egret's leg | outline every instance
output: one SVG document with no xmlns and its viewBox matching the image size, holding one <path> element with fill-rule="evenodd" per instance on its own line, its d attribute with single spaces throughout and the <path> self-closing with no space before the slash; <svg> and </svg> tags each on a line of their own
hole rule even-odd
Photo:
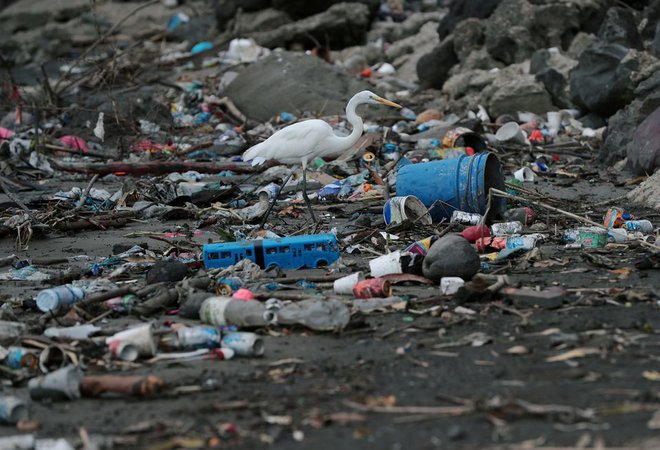
<svg viewBox="0 0 660 450">
<path fill-rule="evenodd" d="M 260 229 L 264 229 L 263 228 L 275 204 L 279 197 L 281 192 L 293 175 L 296 169 L 295 165 L 294 167 L 278 190 L 269 206 L 269 207 L 265 214 L 260 223 Z"/>
<path fill-rule="evenodd" d="M 306 172 L 307 166 L 306 161 L 303 161 L 303 190 L 302 192 L 304 200 L 309 212 L 311 217 L 314 222 L 314 223 L 318 223 L 318 221 L 316 217 L 312 208 L 310 200 L 307 194 L 306 181 Z"/>
</svg>

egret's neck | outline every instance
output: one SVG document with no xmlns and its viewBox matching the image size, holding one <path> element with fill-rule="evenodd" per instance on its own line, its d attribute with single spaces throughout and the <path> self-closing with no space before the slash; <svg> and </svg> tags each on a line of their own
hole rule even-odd
<svg viewBox="0 0 660 450">
<path fill-rule="evenodd" d="M 346 109 L 346 116 L 348 121 L 352 126 L 353 128 L 349 136 L 345 137 L 346 142 L 350 143 L 349 147 L 355 144 L 363 133 L 363 121 L 361 117 L 357 115 L 356 110 L 357 106 L 361 104 L 356 98 L 352 98 L 349 102 Z"/>
</svg>

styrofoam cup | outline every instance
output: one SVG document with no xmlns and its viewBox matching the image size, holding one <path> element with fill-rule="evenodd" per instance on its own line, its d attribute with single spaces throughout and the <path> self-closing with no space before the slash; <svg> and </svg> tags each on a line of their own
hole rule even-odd
<svg viewBox="0 0 660 450">
<path fill-rule="evenodd" d="M 518 180 L 524 182 L 533 182 L 535 176 L 533 171 L 528 167 L 524 167 L 514 172 L 514 177 Z"/>
<path fill-rule="evenodd" d="M 345 295 L 353 295 L 353 287 L 360 281 L 365 279 L 363 272 L 359 271 L 344 277 L 338 279 L 334 281 L 333 287 L 336 294 Z"/>
<path fill-rule="evenodd" d="M 29 379 L 28 386 L 31 398 L 38 400 L 44 399 L 61 400 L 70 400 L 80 398 L 80 383 L 82 379 L 82 372 L 78 366 L 71 365 L 46 374 L 45 376 Z"/>
<path fill-rule="evenodd" d="M 110 342 L 109 347 L 111 354 L 113 358 L 131 362 L 137 360 L 139 355 L 139 352 L 135 345 L 129 342 L 117 340 Z"/>
<path fill-rule="evenodd" d="M 391 253 L 384 255 L 369 261 L 369 264 L 372 277 L 379 277 L 390 274 L 404 273 L 401 266 L 401 261 L 402 251 L 396 251 Z"/>
</svg>

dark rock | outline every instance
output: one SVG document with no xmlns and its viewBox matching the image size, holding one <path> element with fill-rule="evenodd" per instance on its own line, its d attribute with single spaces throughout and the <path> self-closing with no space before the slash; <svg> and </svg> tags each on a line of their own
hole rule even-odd
<svg viewBox="0 0 660 450">
<path fill-rule="evenodd" d="M 548 49 L 543 48 L 535 51 L 532 55 L 530 61 L 529 74 L 536 74 L 550 68 L 550 64 L 549 61 L 550 57 L 550 53 Z"/>
<path fill-rule="evenodd" d="M 654 55 L 660 57 L 660 23 L 659 21 L 656 27 L 655 36 L 652 45 L 652 51 Z"/>
<path fill-rule="evenodd" d="M 284 25 L 274 30 L 251 33 L 247 36 L 254 38 L 258 44 L 268 48 L 281 47 L 288 48 L 295 43 L 299 43 L 309 48 L 321 45 L 336 49 L 344 48 L 353 45 L 363 44 L 371 21 L 371 16 L 368 6 L 361 3 L 340 3 L 332 6 L 325 11 L 290 24 Z"/>
<path fill-rule="evenodd" d="M 643 45 L 642 40 L 637 30 L 635 19 L 632 13 L 629 9 L 621 7 L 612 7 L 607 10 L 606 16 L 598 32 L 598 38 L 606 43 L 619 44 L 626 47 L 633 48 L 642 49 Z"/>
<path fill-rule="evenodd" d="M 466 59 L 471 52 L 482 47 L 484 43 L 484 22 L 475 18 L 469 18 L 459 23 L 454 30 L 453 34 L 454 38 L 454 51 L 458 58 L 462 61 Z"/>
<path fill-rule="evenodd" d="M 578 105 L 589 111 L 593 111 L 605 116 L 610 116 L 633 100 L 635 85 L 631 76 L 638 68 L 638 60 L 634 57 L 626 58 L 630 49 L 617 44 L 611 44 L 598 42 L 585 50 L 579 58 L 579 64 L 570 72 L 570 88 L 573 98 Z"/>
<path fill-rule="evenodd" d="M 632 142 L 627 148 L 628 165 L 633 172 L 638 175 L 650 175 L 660 167 L 660 106 L 640 124 L 634 133 Z"/>
<path fill-rule="evenodd" d="M 554 69 L 550 68 L 547 68 L 536 74 L 535 79 L 543 84 L 545 88 L 550 95 L 552 99 L 553 104 L 561 108 L 567 108 L 571 106 L 567 89 L 567 81 L 561 73 Z"/>
<path fill-rule="evenodd" d="M 184 264 L 178 261 L 170 260 L 156 262 L 148 271 L 146 277 L 147 284 L 152 284 L 160 282 L 174 282 L 183 280 L 189 273 L 188 267 Z"/>
<path fill-rule="evenodd" d="M 224 31 L 229 23 L 234 17 L 240 6 L 243 12 L 252 12 L 264 9 L 270 6 L 271 0 L 219 0 L 215 2 L 215 15 L 218 28 L 219 31 Z"/>
<path fill-rule="evenodd" d="M 444 39 L 448 35 L 454 30 L 457 24 L 468 18 L 486 18 L 490 16 L 502 0 L 453 0 L 449 12 L 441 21 L 438 27 L 438 32 L 440 39 Z"/>
<path fill-rule="evenodd" d="M 201 15 L 203 16 L 192 17 L 188 22 L 179 24 L 174 30 L 168 32 L 168 37 L 173 40 L 180 41 L 199 42 L 213 39 L 215 31 L 213 26 L 214 18 L 209 15 Z"/>
<path fill-rule="evenodd" d="M 637 99 L 619 111 L 609 119 L 605 140 L 601 149 L 600 159 L 607 164 L 611 164 L 626 157 L 627 149 L 633 139 L 633 134 L 638 125 L 652 112 L 660 106 L 660 92 L 656 92 L 643 99 Z"/>
<path fill-rule="evenodd" d="M 522 61 L 530 56 L 536 48 L 529 28 L 533 14 L 533 7 L 525 0 L 503 0 L 486 23 L 485 32 L 485 40 L 488 51 L 494 58 L 507 64 L 511 64 Z"/>
<path fill-rule="evenodd" d="M 480 264 L 479 257 L 476 251 L 468 241 L 457 235 L 447 235 L 437 240 L 431 247 L 423 262 L 423 270 L 424 276 L 434 281 L 438 281 L 443 277 L 455 276 L 468 280 L 472 278 L 480 269 Z"/>
<path fill-rule="evenodd" d="M 249 33 L 260 31 L 267 31 L 276 29 L 284 25 L 291 23 L 291 19 L 285 12 L 271 8 L 267 8 L 262 10 L 253 12 L 246 12 L 236 16 L 236 17 L 233 29 L 237 34 L 242 35 Z"/>
<path fill-rule="evenodd" d="M 579 122 L 585 127 L 593 129 L 598 129 L 602 127 L 607 125 L 607 123 L 603 117 L 595 113 L 589 113 L 579 118 Z"/>
<path fill-rule="evenodd" d="M 32 30 L 49 23 L 58 22 L 66 22 L 71 19 L 80 15 L 89 10 L 90 6 L 88 0 L 61 0 L 57 1 L 47 0 L 35 0 L 30 2 L 22 1 L 17 1 L 7 7 L 0 12 L 0 32 L 3 36 L 3 40 L 12 34 L 18 31 Z"/>
<path fill-rule="evenodd" d="M 353 94 L 370 87 L 366 83 L 351 76 L 337 67 L 328 64 L 316 57 L 287 52 L 274 52 L 269 56 L 250 65 L 227 87 L 227 94 L 237 107 L 249 118 L 262 122 L 268 120 L 283 111 L 321 111 L 325 114 L 343 114 L 347 102 Z M 369 111 L 367 106 L 362 111 Z"/>
<path fill-rule="evenodd" d="M 640 33 L 643 40 L 651 40 L 658 35 L 658 31 L 660 26 L 660 0 L 654 0 L 644 9 L 642 21 L 640 23 L 641 27 Z"/>
<path fill-rule="evenodd" d="M 431 52 L 421 57 L 417 64 L 417 75 L 422 87 L 440 89 L 449 76 L 449 71 L 458 61 L 457 55 L 454 51 L 454 45 L 453 36 L 449 36 L 443 41 Z"/>
<path fill-rule="evenodd" d="M 273 7 L 284 11 L 295 20 L 301 19 L 325 11 L 330 6 L 342 2 L 342 0 L 272 0 Z M 377 0 L 359 0 L 359 2 L 369 6 L 370 14 L 374 15 L 381 3 Z"/>
</svg>

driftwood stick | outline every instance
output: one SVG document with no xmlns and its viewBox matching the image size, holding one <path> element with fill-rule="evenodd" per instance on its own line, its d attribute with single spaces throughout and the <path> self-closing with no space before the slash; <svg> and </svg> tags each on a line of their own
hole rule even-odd
<svg viewBox="0 0 660 450">
<path fill-rule="evenodd" d="M 68 172 L 91 174 L 98 174 L 102 176 L 117 172 L 124 173 L 128 175 L 145 175 L 149 174 L 156 175 L 168 174 L 172 172 L 182 172 L 194 170 L 203 173 L 217 173 L 226 170 L 241 174 L 245 174 L 258 173 L 274 165 L 274 162 L 268 162 L 260 166 L 253 167 L 249 164 L 243 163 L 237 163 L 217 164 L 206 162 L 162 161 L 156 161 L 132 164 L 119 162 L 118 163 L 96 164 L 64 164 L 54 161 L 51 163 L 56 169 Z"/>
</svg>

